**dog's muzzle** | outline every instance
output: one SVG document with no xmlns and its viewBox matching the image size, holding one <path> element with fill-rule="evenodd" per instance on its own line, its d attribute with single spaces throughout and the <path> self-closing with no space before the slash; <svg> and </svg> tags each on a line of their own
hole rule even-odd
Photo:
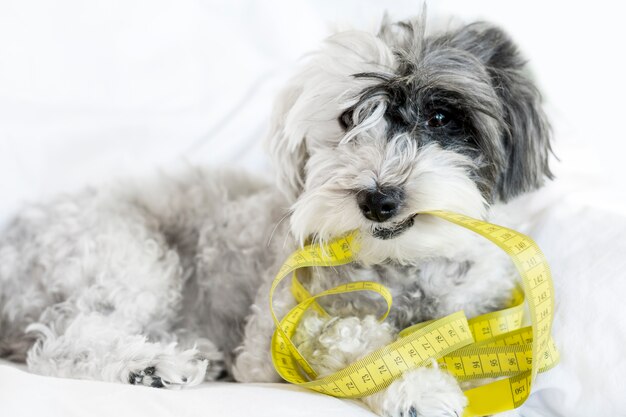
<svg viewBox="0 0 626 417">
<path fill-rule="evenodd" d="M 374 237 L 379 239 L 384 240 L 392 239 L 399 236 L 407 230 L 414 225 L 414 218 L 419 214 L 415 214 L 408 217 L 402 221 L 394 224 L 389 227 L 384 227 L 378 226 L 373 228 L 372 233 Z"/>
<path fill-rule="evenodd" d="M 357 203 L 364 217 L 375 222 L 384 222 L 396 215 L 404 199 L 404 193 L 399 187 L 387 186 L 383 187 L 377 186 L 376 188 L 363 190 L 357 193 Z"/>
</svg>

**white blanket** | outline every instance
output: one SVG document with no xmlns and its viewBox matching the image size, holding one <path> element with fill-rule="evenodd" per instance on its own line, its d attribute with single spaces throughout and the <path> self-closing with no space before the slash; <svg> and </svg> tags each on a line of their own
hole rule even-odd
<svg viewBox="0 0 626 417">
<path fill-rule="evenodd" d="M 149 174 L 157 168 L 181 163 L 232 164 L 265 174 L 270 170 L 258 142 L 267 128 L 271 102 L 300 55 L 314 48 L 332 27 L 374 28 L 386 7 L 397 19 L 415 14 L 420 8 L 414 0 L 383 3 L 375 0 L 325 1 L 220 1 L 112 0 L 105 2 L 25 0 L 0 2 L 0 226 L 11 218 L 24 200 L 38 200 L 48 195 L 110 180 L 114 176 Z M 509 415 L 538 416 L 626 416 L 626 398 L 619 380 L 626 372 L 622 346 L 626 345 L 626 323 L 621 296 L 626 293 L 626 191 L 622 161 L 626 139 L 619 122 L 623 119 L 619 102 L 626 92 L 618 52 L 626 35 L 620 12 L 608 4 L 576 7 L 568 3 L 529 1 L 514 4 L 495 0 L 475 2 L 431 1 L 429 15 L 436 18 L 452 13 L 466 20 L 485 18 L 499 23 L 513 34 L 530 60 L 548 100 L 547 106 L 555 127 L 558 181 L 542 191 L 518 202 L 518 212 L 530 221 L 524 226 L 546 252 L 554 273 L 558 303 L 554 334 L 562 352 L 562 365 L 541 377 L 527 405 Z M 0 416 L 120 416 L 132 415 L 273 416 L 366 416 L 371 414 L 356 403 L 329 398 L 283 385 L 207 384 L 187 391 L 172 392 L 96 382 L 37 377 L 2 361 L 0 365 Z"/>
</svg>

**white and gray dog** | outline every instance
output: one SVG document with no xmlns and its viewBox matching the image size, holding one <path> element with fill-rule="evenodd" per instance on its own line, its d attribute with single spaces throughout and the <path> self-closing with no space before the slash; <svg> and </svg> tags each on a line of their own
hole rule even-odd
<svg viewBox="0 0 626 417">
<path fill-rule="evenodd" d="M 240 173 L 192 169 L 183 174 L 118 184 L 58 198 L 45 204 L 26 206 L 0 237 L 0 356 L 26 361 L 30 370 L 41 374 L 174 388 L 226 377 L 245 382 L 279 380 L 270 360 L 269 344 L 274 327 L 268 308 L 268 286 L 286 256 L 304 242 L 322 242 L 355 229 L 360 231 L 362 249 L 357 263 L 337 268 L 312 269 L 301 280 L 314 293 L 349 280 L 379 280 L 391 289 L 395 304 L 385 324 L 375 320 L 379 305 L 365 296 L 327 300 L 330 319 L 309 314 L 294 339 L 315 369 L 322 375 L 335 371 L 394 339 L 400 328 L 462 310 L 470 317 L 504 307 L 517 280 L 506 258 L 498 250 L 466 230 L 429 216 L 414 215 L 423 210 L 444 209 L 483 219 L 499 218 L 511 198 L 540 187 L 549 174 L 549 132 L 538 92 L 525 71 L 525 63 L 507 35 L 489 24 L 475 23 L 452 30 L 426 33 L 421 18 L 393 24 L 386 22 L 377 34 L 351 30 L 330 36 L 279 96 L 267 143 L 278 174 L 276 186 Z M 376 413 L 387 416 L 453 416 L 462 412 L 466 400 L 456 379 L 434 366 L 410 371 L 381 392 L 364 399 Z M 287 286 L 278 291 L 275 303 L 279 317 L 296 303 Z"/>
</svg>

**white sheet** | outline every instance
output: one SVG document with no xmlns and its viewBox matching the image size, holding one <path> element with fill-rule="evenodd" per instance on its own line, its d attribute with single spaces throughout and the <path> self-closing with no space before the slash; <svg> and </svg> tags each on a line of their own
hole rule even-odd
<svg viewBox="0 0 626 417">
<path fill-rule="evenodd" d="M 138 416 L 149 415 L 153 417 L 221 416 L 251 416 L 262 417 L 293 416 L 296 409 L 298 416 L 309 417 L 327 416 L 332 417 L 373 417 L 374 415 L 361 404 L 355 401 L 344 401 L 308 391 L 304 391 L 285 384 L 254 384 L 214 383 L 179 391 L 163 390 L 121 384 L 43 377 L 26 373 L 13 367 L 0 365 L 0 409 L 3 416 L 63 416 L 67 417 L 102 416 Z"/>
<path fill-rule="evenodd" d="M 373 27 L 386 7 L 397 18 L 413 15 L 419 8 L 414 0 L 383 2 L 373 0 L 327 1 L 220 1 L 112 0 L 105 2 L 25 0 L 0 2 L 0 225 L 8 220 L 22 202 L 125 175 L 148 174 L 157 167 L 180 163 L 234 164 L 266 174 L 269 169 L 258 144 L 267 126 L 271 101 L 301 54 L 314 48 L 332 26 Z M 556 136 L 555 149 L 562 162 L 556 166 L 557 183 L 519 205 L 533 221 L 527 226 L 545 250 L 554 268 L 559 306 L 554 336 L 563 343 L 563 365 L 540 378 L 536 391 L 524 407 L 510 415 L 539 416 L 619 416 L 626 410 L 617 377 L 626 373 L 621 351 L 626 337 L 625 320 L 618 318 L 608 339 L 605 332 L 610 315 L 622 316 L 624 311 L 619 298 L 626 288 L 623 234 L 626 230 L 626 191 L 622 161 L 626 139 L 619 122 L 623 119 L 621 101 L 626 91 L 619 52 L 626 34 L 618 7 L 601 1 L 578 6 L 565 2 L 438 1 L 429 3 L 429 15 L 436 17 L 452 13 L 466 20 L 485 18 L 499 23 L 512 33 L 529 56 L 546 97 Z M 285 387 L 218 384 L 175 393 L 110 384 L 45 378 L 27 374 L 9 365 L 0 365 L 0 415 L 131 415 L 144 414 L 259 416 L 324 415 L 369 415 L 357 405 Z"/>
</svg>

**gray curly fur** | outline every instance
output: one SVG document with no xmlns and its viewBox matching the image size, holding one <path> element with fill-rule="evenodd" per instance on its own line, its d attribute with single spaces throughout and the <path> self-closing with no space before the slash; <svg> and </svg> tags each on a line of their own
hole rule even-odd
<svg viewBox="0 0 626 417">
<path fill-rule="evenodd" d="M 278 381 L 269 356 L 269 342 L 273 329 L 267 298 L 270 281 L 287 255 L 305 241 L 322 242 L 353 229 L 361 230 L 361 250 L 357 263 L 339 268 L 315 268 L 301 276 L 305 285 L 314 293 L 348 280 L 378 280 L 391 288 L 395 305 L 387 323 L 373 321 L 381 306 L 370 296 L 339 297 L 324 301 L 332 319 L 309 315 L 294 338 L 321 375 L 334 371 L 393 339 L 400 328 L 462 309 L 471 317 L 503 306 L 516 282 L 505 257 L 473 234 L 427 216 L 410 217 L 416 212 L 434 209 L 452 210 L 477 217 L 505 220 L 505 201 L 539 187 L 548 176 L 549 128 L 540 105 L 541 97 L 528 76 L 516 47 L 501 30 L 483 22 L 448 31 L 427 33 L 422 19 L 393 24 L 385 22 L 377 35 L 353 30 L 331 36 L 318 53 L 313 54 L 278 99 L 267 144 L 277 172 L 276 184 L 269 184 L 243 173 L 194 168 L 145 180 L 127 181 L 24 207 L 0 236 L 0 356 L 27 361 L 30 370 L 43 374 L 105 380 L 162 387 L 192 385 L 226 375 L 240 381 Z M 364 400 L 380 415 L 453 415 L 461 412 L 466 402 L 456 382 L 439 369 L 412 370 L 386 390 Z M 392 186 L 400 203 L 394 218 L 376 223 L 363 216 L 356 197 L 360 192 Z M 279 316 L 295 303 L 286 286 L 276 294 L 275 308 Z M 436 112 L 450 122 L 441 127 L 429 124 Z"/>
</svg>

